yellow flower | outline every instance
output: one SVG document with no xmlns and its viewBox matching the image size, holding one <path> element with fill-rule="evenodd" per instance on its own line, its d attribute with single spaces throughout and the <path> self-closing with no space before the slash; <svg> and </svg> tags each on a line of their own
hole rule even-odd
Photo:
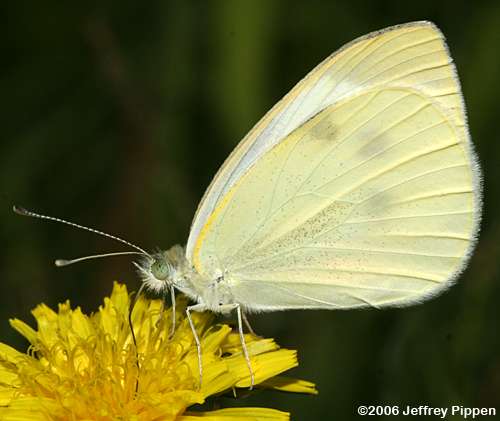
<svg viewBox="0 0 500 421">
<path fill-rule="evenodd" d="M 132 314 L 133 325 L 137 340 L 137 349 L 133 343 L 128 320 L 130 297 L 125 286 L 115 283 L 111 297 L 107 297 L 97 313 L 87 316 L 78 308 L 72 310 L 69 302 L 60 305 L 57 313 L 41 303 L 32 311 L 38 325 L 37 331 L 18 319 L 10 320 L 12 326 L 32 343 L 28 354 L 24 354 L 0 342 L 0 419 L 5 421 L 42 420 L 169 420 L 192 421 L 203 417 L 207 420 L 288 420 L 288 413 L 266 408 L 230 408 L 205 412 L 187 411 L 190 406 L 203 403 L 210 396 L 238 388 L 249 388 L 250 374 L 242 351 L 238 334 L 225 324 L 219 325 L 213 324 L 213 317 L 208 313 L 192 315 L 202 343 L 203 383 L 199 388 L 197 353 L 191 330 L 183 312 L 185 305 L 180 304 L 176 315 L 178 327 L 172 339 L 168 338 L 172 314 L 168 310 L 162 313 L 160 300 L 138 299 Z M 255 377 L 256 387 L 277 389 L 291 392 L 316 393 L 314 385 L 306 381 L 275 377 L 280 373 L 297 365 L 296 351 L 280 349 L 273 340 L 245 335 Z"/>
</svg>

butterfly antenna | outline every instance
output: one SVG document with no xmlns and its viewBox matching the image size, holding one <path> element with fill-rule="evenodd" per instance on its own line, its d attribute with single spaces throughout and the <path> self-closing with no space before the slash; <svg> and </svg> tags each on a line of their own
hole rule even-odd
<svg viewBox="0 0 500 421">
<path fill-rule="evenodd" d="M 92 228 L 81 225 L 65 220 L 55 217 L 39 214 L 31 211 L 19 206 L 13 205 L 13 211 L 19 215 L 31 217 L 60 223 L 64 224 L 80 229 L 84 230 L 112 239 L 135 249 L 139 251 L 143 255 L 150 257 L 152 256 L 144 250 L 136 245 L 121 238 Z"/>
<path fill-rule="evenodd" d="M 95 255 L 91 255 L 73 259 L 59 259 L 55 260 L 55 266 L 60 267 L 71 265 L 79 262 L 88 260 L 101 258 L 114 256 L 129 255 L 133 254 L 138 255 L 145 255 L 141 252 L 130 251 L 126 252 L 115 252 Z"/>
</svg>

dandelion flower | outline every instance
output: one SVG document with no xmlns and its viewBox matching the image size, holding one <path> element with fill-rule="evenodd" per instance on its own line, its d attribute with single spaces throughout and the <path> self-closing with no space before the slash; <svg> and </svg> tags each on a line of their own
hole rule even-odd
<svg viewBox="0 0 500 421">
<path fill-rule="evenodd" d="M 203 381 L 200 388 L 198 373 L 198 356 L 188 321 L 184 318 L 182 304 L 176 314 L 177 328 L 173 338 L 169 338 L 169 328 L 172 322 L 170 311 L 162 312 L 161 301 L 140 297 L 131 314 L 138 347 L 134 345 L 128 321 L 130 298 L 125 286 L 115 283 L 112 293 L 94 315 L 86 316 L 79 308 L 71 309 L 69 302 L 60 305 L 57 313 L 43 304 L 32 310 L 38 326 L 37 331 L 18 319 L 10 320 L 12 326 L 32 343 L 28 355 L 0 342 L 0 419 L 7 421 L 40 420 L 171 420 L 190 421 L 203 419 L 212 420 L 288 420 L 288 413 L 268 408 L 229 408 L 204 412 L 189 410 L 192 405 L 204 403 L 208 397 L 239 388 L 249 388 L 250 375 L 242 350 L 238 334 L 225 324 L 214 324 L 210 313 L 194 314 L 193 319 L 202 344 Z M 255 377 L 256 387 L 303 393 L 316 393 L 314 385 L 306 381 L 282 378 L 279 374 L 297 365 L 296 351 L 280 349 L 273 340 L 245 335 Z"/>
</svg>

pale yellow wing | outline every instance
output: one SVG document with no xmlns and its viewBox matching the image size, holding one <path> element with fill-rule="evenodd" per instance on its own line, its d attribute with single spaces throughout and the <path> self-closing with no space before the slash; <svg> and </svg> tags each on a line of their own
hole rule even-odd
<svg viewBox="0 0 500 421">
<path fill-rule="evenodd" d="M 198 272 L 209 278 L 224 274 L 236 301 L 253 310 L 399 305 L 421 299 L 443 289 L 463 267 L 471 249 L 479 219 L 480 188 L 478 171 L 468 137 L 459 84 L 441 34 L 428 22 L 393 27 L 354 42 L 325 62 L 284 99 L 275 115 L 266 116 L 268 126 L 255 128 L 253 143 L 247 138 L 222 169 L 212 186 L 225 179 L 214 206 L 195 236 L 188 254 Z M 264 132 L 270 139 L 258 152 L 255 146 Z M 271 139 L 278 127 L 286 135 L 276 140 Z"/>
<path fill-rule="evenodd" d="M 299 84 L 268 112 L 240 143 L 217 173 L 201 201 L 193 221 L 186 249 L 187 260 L 192 260 L 194 248 L 203 227 L 231 186 L 261 155 L 322 109 L 360 91 L 384 85 L 407 86 L 417 88 L 427 95 L 432 97 L 450 112 L 450 116 L 458 127 L 464 127 L 464 115 L 458 87 L 442 35 L 438 29 L 430 22 L 412 22 L 369 34 L 346 45 L 326 59 L 305 77 Z"/>
</svg>

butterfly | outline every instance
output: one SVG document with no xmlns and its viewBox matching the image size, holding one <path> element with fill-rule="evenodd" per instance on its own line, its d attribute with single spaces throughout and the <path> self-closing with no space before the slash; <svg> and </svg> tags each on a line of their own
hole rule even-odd
<svg viewBox="0 0 500 421">
<path fill-rule="evenodd" d="M 365 307 L 381 308 L 419 303 L 447 289 L 464 269 L 476 242 L 481 214 L 481 178 L 479 165 L 468 132 L 464 103 L 456 70 L 441 32 L 433 23 L 422 21 L 393 26 L 367 35 L 348 43 L 317 66 L 263 117 L 233 151 L 213 179 L 197 209 L 185 247 L 175 246 L 164 252 L 149 254 L 139 249 L 146 257 L 137 265 L 144 287 L 157 292 L 171 291 L 173 303 L 177 289 L 196 302 L 186 309 L 198 349 L 200 380 L 202 376 L 201 347 L 191 316 L 192 311 L 236 312 L 243 349 L 251 374 L 251 386 L 254 378 L 242 328 L 246 313 L 301 309 L 347 309 Z"/>
</svg>

